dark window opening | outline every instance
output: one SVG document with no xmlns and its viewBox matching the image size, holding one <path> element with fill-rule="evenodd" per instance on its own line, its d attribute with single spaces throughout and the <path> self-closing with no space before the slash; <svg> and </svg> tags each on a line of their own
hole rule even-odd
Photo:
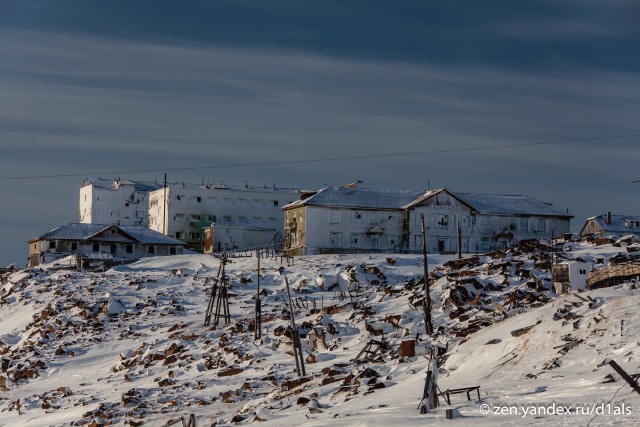
<svg viewBox="0 0 640 427">
<path fill-rule="evenodd" d="M 148 253 L 150 254 L 154 254 L 155 252 L 155 247 L 153 246 L 149 246 L 148 249 Z"/>
<path fill-rule="evenodd" d="M 93 252 L 99 252 L 100 250 L 100 244 L 98 243 L 94 243 L 92 247 Z"/>
<path fill-rule="evenodd" d="M 125 248 L 126 253 L 131 254 L 133 253 L 133 245 L 131 244 L 127 244 Z"/>
</svg>

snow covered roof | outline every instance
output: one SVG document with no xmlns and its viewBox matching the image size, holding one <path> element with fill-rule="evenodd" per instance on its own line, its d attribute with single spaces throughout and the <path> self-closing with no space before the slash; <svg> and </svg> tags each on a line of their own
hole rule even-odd
<svg viewBox="0 0 640 427">
<path fill-rule="evenodd" d="M 608 234 L 615 234 L 619 235 L 632 234 L 636 234 L 640 233 L 640 216 L 626 215 L 611 215 L 611 220 L 608 225 L 606 219 L 607 214 L 604 214 L 589 218 L 587 221 L 595 221 L 603 231 Z"/>
<path fill-rule="evenodd" d="M 423 191 L 412 190 L 378 189 L 343 187 L 330 186 L 321 190 L 314 195 L 302 200 L 291 203 L 283 207 L 283 209 L 288 209 L 301 206 L 312 206 L 343 207 L 369 209 L 400 209 L 422 195 Z"/>
<path fill-rule="evenodd" d="M 30 242 L 41 240 L 88 240 L 97 234 L 112 227 L 118 229 L 139 243 L 144 244 L 185 245 L 180 241 L 152 230 L 145 227 L 96 224 L 76 223 L 67 223 L 31 240 Z"/>
<path fill-rule="evenodd" d="M 542 202 L 523 195 L 498 195 L 488 194 L 466 193 L 450 192 L 454 195 L 481 213 L 516 215 L 527 215 L 554 216 L 572 218 L 573 215 L 557 210 Z"/>
<path fill-rule="evenodd" d="M 154 181 L 136 181 L 115 179 L 95 178 L 85 178 L 83 182 L 82 186 L 92 185 L 96 188 L 109 189 L 115 190 L 124 185 L 133 186 L 135 191 L 150 192 L 162 188 L 162 185 Z"/>
<path fill-rule="evenodd" d="M 451 192 L 446 189 L 434 189 L 425 191 L 384 189 L 372 189 L 341 187 L 327 187 L 312 196 L 286 205 L 282 209 L 289 209 L 301 206 L 314 206 L 341 207 L 371 209 L 407 209 L 445 190 L 476 211 L 483 213 L 495 214 L 555 216 L 570 218 L 574 216 L 557 210 L 542 202 L 523 195 L 499 195 Z"/>
</svg>

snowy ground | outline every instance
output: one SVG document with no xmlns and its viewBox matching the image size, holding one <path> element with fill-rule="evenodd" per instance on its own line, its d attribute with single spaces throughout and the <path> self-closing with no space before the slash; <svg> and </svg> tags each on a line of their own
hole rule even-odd
<svg viewBox="0 0 640 427">
<path fill-rule="evenodd" d="M 449 425 L 640 425 L 640 398 L 606 363 L 612 358 L 631 374 L 640 372 L 640 297 L 634 284 L 558 297 L 545 289 L 537 289 L 538 302 L 515 309 L 504 308 L 502 302 L 517 291 L 525 293 L 532 280 L 515 275 L 513 266 L 501 277 L 494 271 L 498 261 L 481 259 L 475 288 L 466 286 L 483 297 L 476 307 L 490 303 L 504 311 L 490 313 L 495 323 L 465 336 L 453 334 L 487 312 L 474 308 L 470 319 L 452 318 L 446 301 L 454 285 L 443 275 L 432 288 L 434 324 L 440 331 L 434 342 L 451 345 L 437 381 L 441 390 L 480 385 L 481 402 L 459 394 L 424 416 L 418 410 L 428 365 L 427 344 L 419 298 L 423 268 L 421 256 L 403 255 L 312 256 L 296 258 L 293 266 L 281 265 L 279 259 L 262 259 L 261 279 L 263 310 L 263 339 L 255 342 L 253 325 L 256 284 L 256 258 L 234 259 L 225 269 L 231 280 L 231 323 L 203 327 L 211 278 L 218 274 L 219 260 L 203 254 L 152 258 L 102 273 L 87 273 L 65 270 L 28 270 L 10 275 L 0 294 L 0 425 L 94 425 L 121 424 L 161 426 L 194 413 L 198 426 L 260 423 L 265 426 L 304 425 L 420 425 L 445 419 L 445 410 L 453 407 L 456 417 Z M 285 328 L 289 325 L 284 275 L 292 287 L 297 325 L 301 327 L 307 377 L 299 381 Z M 389 343 L 380 363 L 357 364 L 352 361 L 372 338 Z M 622 249 L 609 246 L 596 248 L 585 244 L 571 247 L 573 256 L 611 256 Z M 400 360 L 398 352 L 401 340 L 417 336 L 417 356 Z M 512 259 L 512 263 L 542 278 L 545 273 L 533 264 Z M 429 256 L 430 271 L 453 257 Z M 513 336 L 511 331 L 532 327 L 521 335 Z"/>
</svg>

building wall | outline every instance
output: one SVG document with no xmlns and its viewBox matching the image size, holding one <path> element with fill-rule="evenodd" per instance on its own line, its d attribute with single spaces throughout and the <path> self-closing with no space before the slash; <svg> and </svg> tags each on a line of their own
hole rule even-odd
<svg viewBox="0 0 640 427">
<path fill-rule="evenodd" d="M 294 213 L 298 216 L 302 213 L 303 222 L 298 225 L 298 236 L 304 235 L 298 238 L 298 243 L 289 247 L 296 254 L 306 253 L 311 254 L 333 249 L 346 249 L 354 251 L 383 251 L 390 252 L 400 249 L 403 223 L 403 216 L 401 211 L 366 209 L 334 208 L 328 208 L 313 206 L 305 206 L 307 207 L 289 210 L 288 222 Z M 367 230 L 377 226 L 385 230 L 381 233 L 368 233 Z"/>
<path fill-rule="evenodd" d="M 421 252 L 422 248 L 421 214 L 424 214 L 427 231 L 427 249 L 428 253 L 453 252 L 458 250 L 457 225 L 460 224 L 462 252 L 488 252 L 506 248 L 518 241 L 536 238 L 548 238 L 570 232 L 570 218 L 552 217 L 492 215 L 474 213 L 465 205 L 446 194 L 439 194 L 440 199 L 430 198 L 422 204 L 407 211 L 335 208 L 312 206 L 304 206 L 285 210 L 285 240 L 289 239 L 287 248 L 293 255 L 310 254 L 332 249 L 356 251 L 363 250 L 396 252 L 405 251 Z M 378 236 L 365 234 L 366 228 L 377 225 L 384 229 L 384 233 Z M 295 233 L 291 227 L 295 215 L 296 220 Z"/>
<path fill-rule="evenodd" d="M 458 224 L 460 224 L 462 249 L 464 253 L 468 251 L 474 238 L 474 219 L 469 208 L 447 193 L 442 192 L 428 199 L 420 205 L 409 210 L 407 220 L 408 220 L 407 247 L 410 251 L 422 251 L 422 232 L 421 217 L 423 213 L 425 222 L 427 241 L 427 249 L 428 253 L 437 252 L 454 252 L 458 250 L 457 233 Z"/>
<path fill-rule="evenodd" d="M 164 189 L 157 190 L 149 194 L 149 228 L 188 243 L 192 249 L 202 251 L 203 229 L 213 223 L 221 230 L 226 227 L 230 234 L 237 236 L 242 235 L 242 240 L 237 237 L 233 241 L 243 240 L 241 246 L 258 242 L 260 246 L 268 244 L 276 232 L 282 232 L 284 225 L 284 218 L 281 207 L 297 199 L 297 192 L 293 190 L 268 188 L 263 190 L 192 186 L 172 186 L 166 189 L 166 199 Z M 263 233 L 247 233 L 258 228 L 273 229 L 273 234 L 266 238 Z"/>
<path fill-rule="evenodd" d="M 33 266 L 52 261 L 72 254 L 83 255 L 87 255 L 101 252 L 110 254 L 119 259 L 130 260 L 153 256 L 176 255 L 183 254 L 184 250 L 182 246 L 155 245 L 143 245 L 135 242 L 81 241 L 53 240 L 38 240 L 29 244 L 29 265 Z M 130 244 L 130 253 L 126 250 Z"/>
<path fill-rule="evenodd" d="M 488 214 L 475 214 L 475 230 L 474 235 L 471 241 L 470 251 L 475 252 L 485 252 L 503 249 L 518 241 L 539 238 L 551 238 L 552 236 L 559 236 L 570 231 L 570 218 L 537 216 L 536 215 L 526 216 L 521 215 L 515 216 Z M 513 238 L 502 237 L 497 235 L 506 231 L 508 231 L 513 234 Z"/>
<path fill-rule="evenodd" d="M 134 185 L 124 183 L 115 188 L 105 188 L 91 184 L 83 185 L 80 190 L 79 219 L 80 223 L 103 224 L 114 224 L 128 226 L 147 226 L 148 222 L 148 193 L 143 191 L 136 191 Z"/>
</svg>

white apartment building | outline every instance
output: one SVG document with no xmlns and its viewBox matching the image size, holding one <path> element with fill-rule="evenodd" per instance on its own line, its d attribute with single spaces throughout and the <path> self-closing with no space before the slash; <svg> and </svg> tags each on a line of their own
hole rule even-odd
<svg viewBox="0 0 640 427">
<path fill-rule="evenodd" d="M 148 223 L 148 193 L 163 186 L 155 182 L 139 181 L 86 178 L 83 182 L 80 189 L 79 218 L 80 223 L 93 224 L 110 224 L 128 226 L 141 226 L 146 227 Z"/>
<path fill-rule="evenodd" d="M 230 250 L 245 249 L 252 249 L 258 246 L 266 246 L 281 238 L 284 222 L 281 208 L 297 199 L 299 195 L 298 190 L 288 188 L 245 186 L 237 187 L 209 184 L 198 185 L 185 183 L 173 183 L 164 188 L 157 189 L 149 194 L 149 228 L 187 243 L 191 249 L 202 252 L 205 248 L 205 230 L 209 241 L 206 248 L 210 251 L 219 252 L 226 247 Z"/>
</svg>

